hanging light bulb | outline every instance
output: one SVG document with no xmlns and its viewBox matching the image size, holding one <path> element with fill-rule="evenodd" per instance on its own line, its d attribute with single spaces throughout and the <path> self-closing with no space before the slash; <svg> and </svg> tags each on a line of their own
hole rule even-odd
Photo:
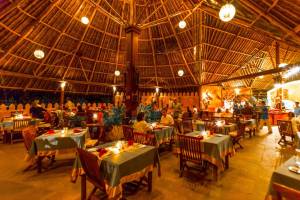
<svg viewBox="0 0 300 200">
<path fill-rule="evenodd" d="M 178 76 L 182 77 L 184 75 L 184 71 L 181 69 L 179 70 L 178 71 Z"/>
<path fill-rule="evenodd" d="M 115 70 L 114 74 L 116 75 L 114 76 L 120 76 L 120 71 L 119 70 Z"/>
<path fill-rule="evenodd" d="M 35 50 L 34 52 L 34 56 L 38 59 L 40 59 L 44 58 L 45 54 L 43 51 L 38 49 L 39 50 Z"/>
<path fill-rule="evenodd" d="M 116 86 L 113 86 L 113 92 L 116 92 Z"/>
<path fill-rule="evenodd" d="M 89 23 L 89 19 L 85 16 L 84 16 L 81 18 L 81 22 L 86 25 Z"/>
<path fill-rule="evenodd" d="M 159 92 L 159 88 L 157 86 L 155 90 L 156 90 L 156 94 L 157 93 Z"/>
<path fill-rule="evenodd" d="M 234 90 L 237 95 L 240 94 L 240 89 L 239 88 L 235 88 Z"/>
<path fill-rule="evenodd" d="M 287 63 L 280 63 L 279 66 L 280 68 L 284 67 L 288 65 Z"/>
<path fill-rule="evenodd" d="M 66 84 L 66 81 L 62 81 L 60 85 L 62 87 L 60 88 L 65 88 Z"/>
<path fill-rule="evenodd" d="M 186 26 L 186 22 L 183 20 L 181 20 L 178 25 L 179 25 L 179 28 L 184 29 Z"/>
<path fill-rule="evenodd" d="M 234 18 L 236 11 L 235 6 L 232 4 L 228 3 L 224 5 L 223 5 L 220 10 L 219 13 L 219 17 L 222 21 L 227 22 L 228 22 Z"/>
</svg>

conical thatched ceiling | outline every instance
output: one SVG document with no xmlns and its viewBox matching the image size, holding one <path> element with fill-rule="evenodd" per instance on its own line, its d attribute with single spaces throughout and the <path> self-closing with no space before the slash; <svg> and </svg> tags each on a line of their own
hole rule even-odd
<svg viewBox="0 0 300 200">
<path fill-rule="evenodd" d="M 167 88 L 189 88 L 205 83 L 273 68 L 275 64 L 275 42 L 280 42 L 280 62 L 295 63 L 300 62 L 300 0 L 238 0 L 232 1 L 238 10 L 234 20 L 228 23 L 223 22 L 218 19 L 218 11 L 223 3 L 217 0 L 136 0 L 136 22 L 142 29 L 139 39 L 139 47 L 137 65 L 137 69 L 140 75 L 140 88 L 152 88 L 156 86 Z M 111 93 L 113 85 L 122 86 L 125 67 L 126 41 L 124 29 L 128 23 L 130 6 L 130 0 L 3 0 L 0 4 L 0 51 L 1 87 L 17 89 L 58 91 L 58 81 L 65 80 L 69 83 L 67 90 L 77 93 Z M 225 86 L 236 87 L 240 86 L 266 88 L 272 86 L 272 76 L 266 76 L 265 79 L 245 80 L 224 83 Z M 45 53 L 45 57 L 40 60 L 34 57 L 33 52 L 37 49 L 42 49 Z M 179 29 L 178 22 L 183 19 L 187 22 L 187 28 Z M 82 16 L 87 16 L 91 22 L 86 25 L 82 24 L 80 20 Z M 185 73 L 182 78 L 177 75 L 178 69 L 183 69 Z M 116 78 L 113 73 L 117 69 L 121 71 L 121 76 Z"/>
</svg>

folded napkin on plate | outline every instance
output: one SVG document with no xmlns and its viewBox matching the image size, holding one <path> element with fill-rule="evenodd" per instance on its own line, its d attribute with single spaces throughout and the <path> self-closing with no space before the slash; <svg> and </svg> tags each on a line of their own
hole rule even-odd
<svg viewBox="0 0 300 200">
<path fill-rule="evenodd" d="M 100 148 L 96 151 L 99 153 L 99 157 L 101 157 L 108 152 L 105 148 Z"/>
<path fill-rule="evenodd" d="M 73 132 L 76 133 L 82 132 L 82 129 L 80 128 L 75 128 L 74 127 Z"/>
<path fill-rule="evenodd" d="M 55 132 L 55 131 L 51 129 L 47 131 L 47 134 L 54 134 Z"/>
</svg>

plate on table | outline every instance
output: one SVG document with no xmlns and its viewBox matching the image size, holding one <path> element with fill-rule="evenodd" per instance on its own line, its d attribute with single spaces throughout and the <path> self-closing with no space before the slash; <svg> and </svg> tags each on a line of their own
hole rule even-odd
<svg viewBox="0 0 300 200">
<path fill-rule="evenodd" d="M 288 169 L 293 172 L 299 174 L 300 174 L 300 167 L 298 166 L 289 166 Z"/>
</svg>

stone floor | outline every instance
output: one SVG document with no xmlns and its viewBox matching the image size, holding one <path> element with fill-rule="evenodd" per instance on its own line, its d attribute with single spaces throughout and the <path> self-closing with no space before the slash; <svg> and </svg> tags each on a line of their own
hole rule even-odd
<svg viewBox="0 0 300 200">
<path fill-rule="evenodd" d="M 178 158 L 168 151 L 161 155 L 162 175 L 160 179 L 155 172 L 154 175 L 153 191 L 149 194 L 144 187 L 134 195 L 126 197 L 128 199 L 163 199 L 168 200 L 179 199 L 183 199 L 228 200 L 242 199 L 245 200 L 263 200 L 268 188 L 269 181 L 272 173 L 275 168 L 290 157 L 293 151 L 290 149 L 282 149 L 277 144 L 279 136 L 277 127 L 273 127 L 273 134 L 270 135 L 266 134 L 267 130 L 265 129 L 257 136 L 251 139 L 246 138 L 242 142 L 244 149 L 239 151 L 230 160 L 230 168 L 222 174 L 218 182 L 212 181 L 210 176 L 203 176 L 193 173 L 185 174 L 183 178 L 179 178 L 179 165 Z M 71 200 L 80 199 L 80 180 L 76 184 L 70 183 L 70 174 L 72 166 L 72 161 L 60 160 L 55 163 L 54 168 L 48 170 L 39 175 L 34 171 L 22 172 L 26 165 L 24 161 L 25 151 L 23 143 L 10 145 L 6 144 L 0 144 L 0 200 L 19 200 L 23 199 L 38 200 L 58 200 L 62 199 Z M 88 185 L 88 191 L 92 187 Z"/>
</svg>

